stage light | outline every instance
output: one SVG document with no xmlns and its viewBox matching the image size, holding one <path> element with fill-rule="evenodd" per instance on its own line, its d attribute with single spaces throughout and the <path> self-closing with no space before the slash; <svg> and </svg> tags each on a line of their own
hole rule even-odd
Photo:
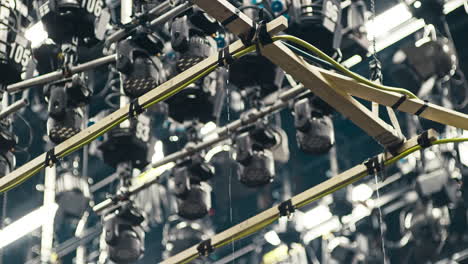
<svg viewBox="0 0 468 264">
<path fill-rule="evenodd" d="M 450 217 L 447 208 L 440 208 L 444 210 L 434 210 L 430 204 L 426 204 L 418 203 L 414 208 L 404 216 L 404 223 L 402 223 L 407 232 L 411 233 L 413 240 L 413 250 L 412 248 L 410 259 L 416 259 L 422 262 L 427 262 L 431 261 L 440 253 L 448 235 L 448 226 L 450 223 Z"/>
<path fill-rule="evenodd" d="M 0 82 L 0 86 L 2 86 L 17 82 L 21 80 L 21 75 L 23 67 L 26 67 L 29 62 L 31 55 L 30 43 L 24 36 L 18 23 L 17 11 L 13 10 L 13 8 L 2 4 L 0 7 L 0 69 L 1 75 Z M 12 21 L 15 21 L 12 26 Z M 1 100 L 1 94 L 0 96 L 0 102 Z M 12 4 L 16 7 L 16 5 Z"/>
<path fill-rule="evenodd" d="M 206 181 L 214 176 L 214 167 L 206 163 L 200 155 L 195 155 L 189 159 L 180 163 L 173 169 L 172 174 L 173 179 L 171 188 L 178 199 L 177 200 L 177 211 L 178 215 L 186 219 L 193 220 L 201 218 L 205 216 L 211 208 L 211 187 L 204 181 Z"/>
<path fill-rule="evenodd" d="M 69 43 L 74 36 L 82 40 L 95 38 L 94 25 L 97 16 L 99 17 L 103 5 L 102 0 L 39 0 L 33 2 L 33 6 L 36 12 L 37 16 L 40 20 L 49 37 L 59 44 Z"/>
<path fill-rule="evenodd" d="M 43 26 L 42 22 L 39 22 L 26 29 L 25 34 L 26 39 L 28 39 L 31 43 L 31 47 L 34 48 L 39 47 L 48 37 L 48 35 Z"/>
<path fill-rule="evenodd" d="M 299 37 L 313 44 L 318 47 L 327 54 L 332 55 L 336 49 L 340 47 L 341 39 L 342 35 L 341 26 L 342 11 L 340 1 L 336 0 L 320 0 L 316 1 L 302 0 L 293 0 L 288 8 L 291 24 L 287 31 L 294 35 Z"/>
<path fill-rule="evenodd" d="M 164 227 L 163 232 L 163 237 L 162 244 L 164 248 L 163 257 L 167 258 L 176 254 L 186 249 L 199 243 L 203 240 L 208 238 L 213 232 L 213 231 L 207 221 L 200 222 L 194 221 L 187 221 L 177 218 L 177 216 L 170 216 L 168 221 Z"/>
<path fill-rule="evenodd" d="M 263 143 L 254 141 L 249 133 L 245 133 L 237 137 L 236 142 L 236 159 L 239 163 L 238 172 L 240 182 L 247 186 L 252 188 L 264 186 L 273 180 L 275 173 L 275 167 L 273 154 Z"/>
<path fill-rule="evenodd" d="M 278 90 L 281 86 L 284 75 L 282 70 L 264 57 L 253 53 L 251 54 L 247 54 L 236 60 L 229 66 L 229 82 L 241 90 L 243 90 L 243 94 L 248 94 L 244 97 L 249 97 L 256 96 L 255 92 L 258 91 L 261 98 Z M 232 96 L 236 96 L 238 94 L 232 94 Z M 251 89 L 254 87 L 258 89 Z M 248 91 L 252 90 L 252 92 Z"/>
<path fill-rule="evenodd" d="M 327 153 L 334 144 L 335 139 L 334 138 L 333 122 L 330 116 L 324 114 L 323 111 L 312 105 L 309 99 L 306 98 L 298 101 L 294 104 L 294 116 L 296 131 L 296 138 L 300 149 L 307 153 L 314 154 L 322 154 Z"/>
<path fill-rule="evenodd" d="M 415 78 L 420 82 L 425 81 L 434 76 L 440 79 L 452 76 L 455 72 L 457 65 L 457 60 L 455 54 L 455 50 L 452 43 L 446 38 L 442 37 L 436 40 L 430 40 L 418 44 L 421 46 L 412 45 L 401 49 L 405 56 L 403 62 L 411 68 L 409 69 L 416 74 Z"/>
<path fill-rule="evenodd" d="M 118 264 L 126 264 L 135 262 L 143 256 L 145 248 L 144 249 L 145 234 L 141 225 L 145 219 L 140 212 L 129 203 L 123 205 L 116 211 L 109 214 L 104 217 L 104 224 L 105 240 L 108 246 L 108 253 L 110 260 Z"/>
<path fill-rule="evenodd" d="M 177 67 L 180 72 L 184 71 L 216 52 L 217 45 L 213 38 L 207 37 L 219 30 L 217 21 L 211 18 L 204 12 L 198 8 L 195 7 L 185 15 L 174 19 L 171 25 L 171 45 L 174 50 L 181 54 L 177 60 Z"/>
<path fill-rule="evenodd" d="M 369 185 L 365 184 L 360 184 L 358 185 L 353 187 L 351 197 L 352 197 L 352 201 L 357 202 L 362 202 L 366 201 L 372 197 L 373 191 L 373 190 Z"/>
<path fill-rule="evenodd" d="M 132 98 L 140 96 L 164 82 L 167 78 L 167 71 L 158 57 L 150 54 L 157 54 L 163 49 L 163 43 L 159 36 L 153 33 L 145 32 L 134 38 L 121 41 L 117 46 L 117 50 L 118 58 L 116 66 L 121 74 L 121 77 L 123 89 L 126 95 Z"/>
<path fill-rule="evenodd" d="M 150 147 L 153 141 L 152 134 L 151 118 L 146 113 L 142 113 L 136 118 L 128 119 L 125 125 L 125 122 L 104 135 L 100 141 L 96 141 L 99 157 L 106 163 L 113 167 L 117 167 L 119 163 L 131 162 L 134 168 L 142 169 L 151 161 L 154 149 Z M 106 110 L 97 115 L 96 121 L 100 119 L 112 111 Z"/>
<path fill-rule="evenodd" d="M 80 107 L 87 103 L 92 94 L 92 90 L 88 87 L 82 77 L 78 75 L 74 75 L 70 80 L 61 81 L 45 86 L 44 91 L 45 96 L 48 103 L 48 109 L 49 117 L 47 123 L 47 132 L 51 141 L 57 144 L 62 142 L 80 132 L 81 130 L 83 115 L 83 111 Z"/>
<path fill-rule="evenodd" d="M 274 230 L 272 230 L 265 233 L 264 238 L 267 242 L 274 246 L 279 246 L 281 244 L 281 240 L 278 235 Z"/>
<path fill-rule="evenodd" d="M 76 173 L 77 168 L 68 170 L 63 173 L 57 178 L 56 187 L 56 202 L 59 206 L 59 211 L 57 215 L 61 218 L 71 218 L 77 220 L 81 218 L 84 212 L 88 209 L 90 200 L 90 196 L 89 187 L 86 177 L 81 176 Z M 57 219 L 56 223 L 61 223 L 61 219 Z"/>
<path fill-rule="evenodd" d="M 6 246 L 10 244 L 45 224 L 49 223 L 53 220 L 55 213 L 58 209 L 58 205 L 54 203 L 49 206 L 45 206 L 41 207 L 30 213 L 24 216 L 7 226 L 0 230 L 0 248 L 4 248 Z"/>
</svg>

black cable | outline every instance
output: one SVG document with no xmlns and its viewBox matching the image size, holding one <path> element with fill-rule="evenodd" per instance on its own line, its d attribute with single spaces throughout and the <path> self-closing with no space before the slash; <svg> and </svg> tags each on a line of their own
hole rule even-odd
<svg viewBox="0 0 468 264">
<path fill-rule="evenodd" d="M 119 108 L 119 105 L 112 102 L 110 100 L 116 97 L 116 96 L 120 96 L 120 93 L 111 93 L 107 95 L 104 100 L 106 104 L 112 108 Z"/>
<path fill-rule="evenodd" d="M 305 51 L 290 44 L 286 42 L 281 42 L 285 45 L 291 49 L 296 53 L 301 55 L 302 56 L 307 60 L 310 62 L 312 62 L 318 64 L 323 67 L 327 69 L 331 69 L 339 71 L 338 69 L 328 62 Z"/>
<path fill-rule="evenodd" d="M 33 132 L 32 128 L 30 124 L 20 113 L 16 112 L 15 114 L 21 119 L 26 126 L 27 126 L 29 135 L 28 144 L 23 148 L 27 149 L 32 146 L 33 140 Z"/>
</svg>

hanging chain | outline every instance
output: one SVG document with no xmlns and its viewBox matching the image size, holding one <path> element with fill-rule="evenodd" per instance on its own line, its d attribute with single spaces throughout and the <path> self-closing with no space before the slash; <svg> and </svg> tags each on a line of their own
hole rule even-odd
<svg viewBox="0 0 468 264">
<path fill-rule="evenodd" d="M 373 81 L 377 81 L 381 83 L 382 83 L 383 79 L 383 77 L 381 69 L 381 64 L 377 56 L 376 41 L 376 36 L 374 31 L 372 34 L 372 41 L 371 39 L 372 47 L 372 58 L 369 64 L 370 69 L 371 73 L 370 79 Z M 376 14 L 375 0 L 371 0 L 371 13 L 372 11 L 371 20 L 374 28 L 376 28 L 375 22 Z"/>
</svg>

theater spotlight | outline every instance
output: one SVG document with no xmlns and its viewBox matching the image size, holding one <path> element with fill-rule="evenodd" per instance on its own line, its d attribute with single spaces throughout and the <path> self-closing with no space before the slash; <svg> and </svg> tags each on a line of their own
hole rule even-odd
<svg viewBox="0 0 468 264">
<path fill-rule="evenodd" d="M 164 46 L 163 42 L 156 33 L 145 31 L 147 30 L 142 30 L 130 39 L 122 40 L 117 46 L 117 52 L 118 56 L 117 63 L 117 68 L 121 74 L 122 83 L 123 89 L 126 95 L 132 98 L 140 96 L 164 82 L 167 78 L 166 69 L 164 69 L 162 62 L 155 54 L 160 53 Z"/>
<path fill-rule="evenodd" d="M 406 231 L 412 235 L 414 246 L 410 253 L 409 261 L 423 263 L 432 261 L 436 257 L 437 257 L 446 241 L 448 234 L 448 226 L 450 223 L 450 216 L 447 208 L 433 208 L 431 204 L 426 204 L 418 203 L 415 208 L 406 214 L 402 220 L 404 219 L 403 225 Z"/>
<path fill-rule="evenodd" d="M 146 113 L 141 113 L 137 118 L 133 118 L 123 123 L 106 134 L 99 140 L 94 143 L 99 151 L 98 155 L 104 162 L 113 167 L 117 167 L 118 165 L 129 161 L 132 163 L 132 167 L 142 169 L 149 163 L 154 152 L 154 148 L 150 147 L 153 143 L 151 119 Z M 95 121 L 100 120 L 111 112 L 110 110 L 106 110 L 95 116 Z"/>
<path fill-rule="evenodd" d="M 229 72 L 229 82 L 242 90 L 248 89 L 250 87 L 259 87 L 260 95 L 258 96 L 263 97 L 279 89 L 283 81 L 284 73 L 281 69 L 262 56 L 252 53 L 253 54 L 248 54 L 236 60 L 230 65 Z"/>
<path fill-rule="evenodd" d="M 322 154 L 327 153 L 334 144 L 335 139 L 334 136 L 333 122 L 330 116 L 325 114 L 317 107 L 311 104 L 310 99 L 306 98 L 295 103 L 294 108 L 294 115 L 296 131 L 296 138 L 299 145 L 300 149 L 307 153 L 314 154 Z"/>
<path fill-rule="evenodd" d="M 201 10 L 195 7 L 181 16 L 174 19 L 171 24 L 171 46 L 176 53 L 175 60 L 175 73 L 184 71 L 206 58 L 216 53 L 217 42 L 210 35 L 214 34 L 218 29 L 218 23 Z M 224 86 L 225 84 L 224 75 L 218 71 L 212 73 L 200 80 L 190 85 L 175 96 L 170 98 L 166 101 L 169 106 L 169 113 L 170 117 L 179 122 L 195 119 L 204 123 L 218 119 L 218 114 L 215 107 L 224 101 Z M 184 107 L 179 106 L 184 105 Z"/>
<path fill-rule="evenodd" d="M 145 250 L 144 245 L 145 234 L 141 225 L 145 219 L 140 212 L 131 203 L 127 203 L 120 206 L 120 208 L 104 217 L 104 224 L 105 240 L 108 246 L 108 253 L 110 260 L 118 264 L 122 264 L 133 263 L 143 256 Z"/>
<path fill-rule="evenodd" d="M 174 50 L 180 53 L 180 55 L 177 61 L 177 67 L 179 71 L 184 71 L 204 59 L 216 52 L 216 42 L 208 36 L 215 33 L 219 28 L 217 21 L 210 17 L 204 12 L 198 8 L 193 8 L 184 15 L 175 19 L 172 23 L 171 28 L 171 45 Z"/>
<path fill-rule="evenodd" d="M 163 257 L 168 258 L 206 239 L 213 233 L 212 229 L 206 221 L 187 221 L 180 219 L 176 216 L 170 216 L 168 221 L 165 225 L 163 231 L 163 238 L 162 243 L 164 248 Z M 192 263 L 203 263 L 196 260 Z"/>
<path fill-rule="evenodd" d="M 214 176 L 214 167 L 204 162 L 204 160 L 201 155 L 198 154 L 180 163 L 174 168 L 172 173 L 173 179 L 171 188 L 178 199 L 177 200 L 177 211 L 178 215 L 186 219 L 193 220 L 201 218 L 205 216 L 211 208 L 211 186 L 206 183 L 206 181 Z"/>
<path fill-rule="evenodd" d="M 92 94 L 92 90 L 87 86 L 84 80 L 80 75 L 76 74 L 70 79 L 63 81 L 59 81 L 46 86 L 44 89 L 44 94 L 48 103 L 48 108 L 49 118 L 47 122 L 47 132 L 51 141 L 57 144 L 62 142 L 80 132 L 83 118 L 83 111 L 80 107 L 87 103 Z"/>
<path fill-rule="evenodd" d="M 39 0 L 33 2 L 34 9 L 37 10 L 37 16 L 42 22 L 50 38 L 54 40 L 54 42 L 59 44 L 71 42 L 70 41 L 72 37 L 77 37 L 87 43 L 95 37 L 95 26 L 94 26 L 96 18 L 100 16 L 103 8 L 103 0 Z"/>
<path fill-rule="evenodd" d="M 90 193 L 87 179 L 84 175 L 80 175 L 79 170 L 80 159 L 77 155 L 75 158 L 68 161 L 62 161 L 60 165 L 57 169 L 56 194 L 56 202 L 58 205 L 58 209 L 55 215 L 54 224 L 58 241 L 62 241 L 74 235 L 78 224 L 89 207 L 90 199 Z"/>
<path fill-rule="evenodd" d="M 25 38 L 22 32 L 18 32 L 17 29 L 12 27 L 8 14 L 10 11 L 3 6 L 0 6 L 0 30 L 0 73 L 1 71 L 0 87 L 16 82 L 20 81 L 21 79 L 22 68 L 27 66 L 31 56 L 30 41 Z M 6 11 L 7 16 L 2 18 L 5 14 Z"/>
<path fill-rule="evenodd" d="M 272 130 L 264 124 L 262 120 L 255 125 L 256 126 L 252 131 L 244 133 L 238 136 L 236 140 L 236 159 L 239 163 L 238 172 L 240 182 L 249 187 L 260 187 L 269 183 L 273 180 L 275 173 L 275 166 L 273 154 L 269 148 L 272 147 L 278 143 L 278 139 Z"/>
<path fill-rule="evenodd" d="M 342 13 L 340 1 L 336 0 L 319 0 L 315 1 L 305 0 L 292 0 L 289 9 L 289 13 L 291 24 L 287 31 L 292 34 L 312 43 L 323 51 L 330 55 L 337 49 L 340 47 L 342 35 L 341 17 Z"/>
</svg>

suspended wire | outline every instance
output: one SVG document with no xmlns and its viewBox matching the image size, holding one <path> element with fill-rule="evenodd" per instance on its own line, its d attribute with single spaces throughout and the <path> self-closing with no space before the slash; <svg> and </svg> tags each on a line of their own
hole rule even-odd
<svg viewBox="0 0 468 264">
<path fill-rule="evenodd" d="M 377 205 L 379 216 L 379 228 L 381 240 L 381 244 L 383 255 L 383 263 L 386 264 L 386 255 L 385 242 L 384 233 L 383 220 L 383 216 L 381 208 L 380 198 L 379 177 L 378 178 L 379 173 L 374 173 L 375 184 L 376 184 Z"/>
<path fill-rule="evenodd" d="M 383 255 L 383 263 L 386 264 L 386 254 L 384 233 L 383 226 L 383 217 L 382 213 L 380 200 L 379 181 L 379 173 L 374 173 L 374 177 L 376 186 L 377 203 L 380 234 L 382 251 Z M 382 73 L 380 67 L 380 62 L 377 57 L 376 40 L 376 34 L 372 33 L 372 58 L 370 62 L 371 80 L 376 81 L 380 80 L 381 81 L 383 80 Z M 371 20 L 375 28 L 376 9 L 375 4 L 375 0 L 371 0 L 371 9 L 372 15 Z M 385 172 L 380 172 L 383 173 Z"/>
<path fill-rule="evenodd" d="M 377 57 L 376 40 L 376 35 L 374 34 L 372 34 L 372 55 L 373 59 L 375 62 L 379 62 L 378 58 Z M 375 0 L 371 0 L 371 12 L 372 14 L 371 19 L 372 23 L 375 23 L 376 13 Z M 375 25 L 374 26 L 375 28 Z"/>
<path fill-rule="evenodd" d="M 29 137 L 28 138 L 28 142 L 26 146 L 23 148 L 28 149 L 32 145 L 34 137 L 33 132 L 32 126 L 30 124 L 24 117 L 23 115 L 18 112 L 15 112 L 16 116 L 24 123 L 28 130 Z"/>
<path fill-rule="evenodd" d="M 224 77 L 226 78 L 226 88 L 227 120 L 228 124 L 229 124 L 231 120 L 230 113 L 231 104 L 230 97 L 231 96 L 229 86 L 229 65 L 227 65 L 226 68 L 226 73 Z M 230 224 L 233 225 L 233 217 L 232 196 L 232 166 L 229 166 L 229 177 L 228 184 L 229 206 L 229 212 Z M 231 244 L 232 252 L 234 255 L 235 251 L 235 241 L 233 240 Z M 230 148 L 229 151 L 229 155 L 230 159 L 233 155 L 232 154 L 232 148 Z M 229 125 L 228 127 L 227 125 L 227 134 L 230 135 Z M 235 258 L 233 258 L 232 263 L 235 263 Z"/>
</svg>

